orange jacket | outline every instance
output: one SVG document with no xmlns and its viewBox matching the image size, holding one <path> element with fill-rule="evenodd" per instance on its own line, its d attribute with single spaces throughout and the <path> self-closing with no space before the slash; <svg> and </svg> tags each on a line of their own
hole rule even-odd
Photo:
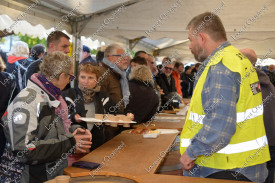
<svg viewBox="0 0 275 183">
<path fill-rule="evenodd" d="M 182 95 L 181 87 L 180 78 L 180 74 L 178 74 L 175 70 L 174 72 L 173 70 L 172 75 L 175 81 L 175 85 L 177 92 L 181 97 Z"/>
</svg>

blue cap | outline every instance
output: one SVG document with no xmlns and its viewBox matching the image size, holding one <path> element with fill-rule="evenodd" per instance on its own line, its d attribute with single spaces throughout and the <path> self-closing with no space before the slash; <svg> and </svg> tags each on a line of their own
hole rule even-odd
<svg viewBox="0 0 275 183">
<path fill-rule="evenodd" d="M 90 51 L 91 53 L 90 48 L 85 45 L 83 45 L 83 50 L 81 51 L 86 52 L 90 53 Z"/>
</svg>

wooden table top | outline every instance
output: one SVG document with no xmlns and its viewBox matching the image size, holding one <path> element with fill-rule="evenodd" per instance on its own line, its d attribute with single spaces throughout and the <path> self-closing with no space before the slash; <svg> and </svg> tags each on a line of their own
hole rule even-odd
<svg viewBox="0 0 275 183">
<path fill-rule="evenodd" d="M 170 147 L 176 138 L 177 134 L 163 134 L 159 135 L 156 139 L 145 139 L 142 135 L 136 134 L 122 133 L 115 137 L 98 148 L 92 152 L 80 159 L 80 161 L 86 161 L 93 162 L 102 164 L 98 168 L 92 171 L 85 169 L 73 167 L 69 167 L 64 170 L 64 173 L 73 177 L 93 175 L 97 172 L 103 172 L 122 173 L 136 175 L 141 175 L 151 173 L 151 174 L 155 173 L 159 165 L 162 161 L 164 157 L 165 153 Z"/>
<path fill-rule="evenodd" d="M 151 130 L 158 129 L 176 129 L 180 131 L 181 132 L 185 122 L 185 116 L 179 115 L 171 114 L 159 113 L 156 118 L 150 123 L 148 123 L 133 125 L 133 128 L 144 128 L 142 129 L 148 128 L 153 129 Z"/>
</svg>

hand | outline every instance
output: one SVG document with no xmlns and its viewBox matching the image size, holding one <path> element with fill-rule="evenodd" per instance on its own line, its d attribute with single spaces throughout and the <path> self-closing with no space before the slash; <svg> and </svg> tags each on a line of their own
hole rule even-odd
<svg viewBox="0 0 275 183">
<path fill-rule="evenodd" d="M 163 89 L 159 89 L 159 93 L 162 95 L 165 95 L 165 92 L 164 94 Z"/>
<path fill-rule="evenodd" d="M 82 117 L 78 114 L 75 114 L 74 119 L 75 117 L 75 121 L 79 123 L 83 121 L 82 120 L 78 119 Z"/>
<path fill-rule="evenodd" d="M 81 153 L 85 153 L 89 152 L 89 150 L 91 147 L 92 141 L 91 143 L 92 137 L 92 136 L 89 130 L 85 129 L 77 128 L 73 133 L 74 137 L 76 141 L 76 146 L 75 153 L 79 152 Z"/>
<path fill-rule="evenodd" d="M 131 118 L 132 122 L 134 119 L 134 114 L 130 113 L 127 113 L 127 116 Z"/>
<path fill-rule="evenodd" d="M 184 154 L 181 156 L 180 161 L 183 169 L 187 171 L 191 170 L 193 168 L 195 164 L 195 162 L 194 164 L 195 160 L 190 159 L 186 153 L 185 151 Z"/>
</svg>

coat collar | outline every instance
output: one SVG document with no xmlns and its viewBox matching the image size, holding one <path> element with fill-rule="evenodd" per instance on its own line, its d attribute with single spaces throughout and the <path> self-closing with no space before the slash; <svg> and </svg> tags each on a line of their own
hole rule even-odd
<svg viewBox="0 0 275 183">
<path fill-rule="evenodd" d="M 145 82 L 134 79 L 130 80 L 129 81 L 129 82 L 136 83 L 136 84 L 148 87 L 153 88 L 152 84 L 149 82 Z"/>
</svg>

